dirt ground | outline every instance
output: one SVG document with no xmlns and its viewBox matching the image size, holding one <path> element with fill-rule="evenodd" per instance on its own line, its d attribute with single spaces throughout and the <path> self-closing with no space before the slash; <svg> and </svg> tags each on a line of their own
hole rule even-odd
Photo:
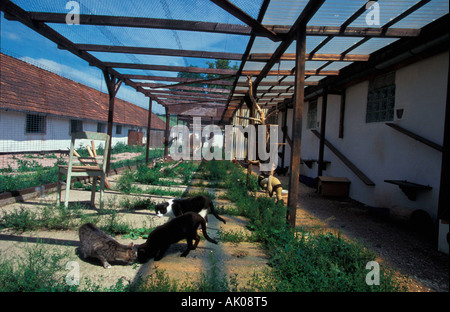
<svg viewBox="0 0 450 312">
<path fill-rule="evenodd" d="M 360 242 L 377 255 L 377 261 L 394 269 L 397 277 L 402 286 L 409 292 L 449 292 L 449 256 L 437 251 L 437 243 L 413 231 L 404 223 L 394 220 L 387 220 L 370 214 L 369 209 L 360 203 L 349 199 L 326 198 L 318 194 L 315 190 L 300 183 L 296 219 L 296 226 L 311 232 L 329 232 L 340 235 L 354 241 Z M 282 176 L 280 180 L 286 179 Z"/>
<path fill-rule="evenodd" d="M 107 288 L 114 285 L 121 278 L 126 282 L 131 283 L 140 277 L 144 278 L 158 270 L 164 270 L 170 278 L 178 280 L 179 285 L 199 280 L 202 273 L 206 273 L 211 267 L 213 260 L 223 275 L 235 276 L 239 289 L 246 286 L 248 281 L 254 272 L 268 268 L 267 263 L 268 259 L 259 244 L 246 242 L 236 243 L 220 242 L 216 245 L 207 241 L 200 232 L 201 240 L 196 250 L 191 251 L 186 258 L 179 257 L 186 247 L 186 242 L 182 241 L 171 246 L 164 257 L 159 261 L 151 260 L 143 264 L 123 265 L 113 265 L 111 269 L 104 269 L 97 260 L 81 259 L 76 251 L 79 245 L 78 234 L 76 230 L 64 231 L 30 231 L 19 233 L 6 229 L 0 232 L 0 254 L 12 258 L 22 257 L 25 246 L 35 245 L 39 242 L 44 244 L 50 248 L 56 248 L 69 254 L 69 261 L 78 262 L 80 275 L 80 288 L 84 290 L 90 281 Z M 152 212 L 144 210 L 120 212 L 117 217 L 136 228 L 143 227 L 153 227 L 166 222 L 167 218 L 159 218 Z M 223 224 L 210 214 L 207 229 L 209 236 L 217 238 L 217 231 L 223 228 L 228 231 L 247 231 L 245 227 L 247 220 L 242 217 L 223 216 L 228 224 Z M 32 209 L 37 206 L 56 201 L 56 194 L 49 194 L 42 198 L 36 198 L 20 203 L 0 207 L 0 214 L 9 213 L 17 209 Z M 121 198 L 151 197 L 154 202 L 161 202 L 166 201 L 171 197 L 161 196 L 137 195 L 124 195 L 116 191 L 106 190 L 105 195 L 105 203 L 119 203 Z M 90 191 L 72 189 L 70 195 L 70 201 L 90 201 Z M 125 239 L 120 235 L 115 237 L 121 244 L 140 244 L 146 240 L 141 238 L 135 240 Z M 187 186 L 173 186 L 173 190 L 185 190 Z M 117 176 L 110 179 L 112 185 L 116 184 Z M 226 203 L 222 200 L 220 205 L 229 205 L 232 203 Z M 191 190 L 197 190 L 193 186 Z"/>
<path fill-rule="evenodd" d="M 371 216 L 365 206 L 351 200 L 343 200 L 326 198 L 317 194 L 314 190 L 300 183 L 297 211 L 297 226 L 310 233 L 325 232 L 339 233 L 343 237 L 361 242 L 377 255 L 377 261 L 394 269 L 399 280 L 408 292 L 449 292 L 449 256 L 438 252 L 435 243 L 411 231 L 404 225 Z M 71 260 L 77 262 L 80 268 L 81 288 L 86 278 L 107 287 L 115 284 L 119 278 L 131 283 L 139 276 L 144 277 L 158 269 L 163 270 L 171 277 L 179 280 L 180 284 L 184 281 L 195 281 L 211 267 L 213 260 L 222 272 L 230 276 L 237 274 L 238 290 L 246 286 L 247 282 L 255 271 L 269 269 L 267 257 L 259 244 L 244 242 L 236 244 L 220 242 L 216 245 L 205 240 L 201 234 L 201 241 L 197 249 L 190 252 L 186 259 L 179 256 L 186 246 L 185 241 L 174 244 L 161 261 L 156 262 L 152 260 L 144 264 L 136 264 L 127 266 L 115 265 L 110 269 L 104 269 L 98 262 L 81 259 L 76 252 L 79 243 L 77 231 L 36 231 L 19 234 L 4 229 L 0 234 L 0 253 L 9 257 L 20 257 L 25 245 L 35 244 L 39 240 L 49 246 L 68 251 Z M 140 210 L 119 213 L 120 218 L 136 227 L 155 226 L 165 222 L 165 218 L 159 218 L 149 211 Z M 222 228 L 228 231 L 246 231 L 247 220 L 243 217 L 225 216 L 226 225 L 209 215 L 208 234 L 217 238 L 217 231 Z M 32 209 L 44 203 L 55 201 L 56 194 L 49 194 L 44 198 L 36 198 L 20 203 L 0 207 L 0 213 L 12 211 L 21 207 Z M 150 196 L 154 201 L 167 201 L 167 197 L 143 195 L 123 195 L 116 191 L 107 191 L 104 200 L 118 203 L 122 197 Z M 71 201 L 89 201 L 91 191 L 71 190 Z M 127 244 L 133 241 L 117 236 L 117 241 Z M 231 204 L 221 200 L 216 204 L 227 206 Z M 145 239 L 137 239 L 132 242 L 138 244 L 143 243 Z M 174 187 L 183 191 L 185 187 Z M 279 177 L 285 183 L 287 178 Z M 114 183 L 115 178 L 109 179 Z"/>
</svg>

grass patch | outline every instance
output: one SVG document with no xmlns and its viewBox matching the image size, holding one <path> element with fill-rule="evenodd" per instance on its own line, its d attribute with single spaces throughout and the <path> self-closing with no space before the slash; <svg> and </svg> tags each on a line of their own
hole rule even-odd
<svg viewBox="0 0 450 312">
<path fill-rule="evenodd" d="M 65 281 L 64 276 L 68 272 L 64 270 L 68 259 L 68 253 L 62 252 L 55 248 L 44 247 L 43 245 L 38 243 L 24 247 L 24 255 L 18 258 L 14 263 L 0 254 L 0 291 L 5 292 L 58 292 L 75 291 L 78 286 L 69 286 Z"/>
<path fill-rule="evenodd" d="M 17 174 L 4 174 L 0 175 L 0 193 L 5 192 L 9 192 L 28 188 L 42 185 L 57 182 L 58 167 L 39 167 L 36 171 L 27 173 Z"/>
<path fill-rule="evenodd" d="M 22 207 L 8 213 L 4 212 L 0 218 L 0 229 L 7 228 L 20 233 L 36 230 L 77 230 L 82 224 L 90 222 L 98 225 L 100 229 L 111 235 L 126 234 L 133 230 L 130 224 L 121 220 L 116 209 L 110 208 L 105 208 L 95 213 L 88 209 L 81 203 L 67 208 L 63 205 L 51 204 L 43 205 L 36 207 L 32 210 Z"/>
<path fill-rule="evenodd" d="M 358 291 L 362 292 L 381 291 L 399 291 L 399 286 L 393 280 L 391 271 L 386 268 L 381 268 L 380 275 L 380 285 L 368 286 L 365 281 L 366 274 L 370 271 L 365 269 L 367 262 L 375 260 L 375 255 L 359 243 L 347 241 L 340 237 L 332 234 L 308 235 L 294 232 L 286 223 L 286 207 L 280 203 L 278 205 L 273 198 L 261 197 L 255 198 L 251 193 L 257 189 L 254 181 L 250 181 L 248 189 L 245 174 L 237 168 L 227 174 L 226 183 L 228 187 L 226 198 L 234 202 L 240 214 L 250 218 L 248 228 L 253 231 L 252 239 L 261 242 L 270 257 L 269 265 L 273 268 L 254 276 L 249 285 L 249 289 L 260 291 L 294 292 L 315 291 Z M 245 238 L 237 233 L 225 233 L 225 239 L 239 241 Z"/>
<path fill-rule="evenodd" d="M 9 228 L 15 231 L 20 232 L 30 231 L 39 229 L 52 230 L 67 230 L 72 229 L 86 222 L 97 222 L 99 217 L 87 212 L 83 204 L 76 204 L 67 209 L 63 204 L 59 205 L 55 204 L 48 204 L 37 207 L 32 210 L 22 207 L 8 213 L 3 212 L 0 219 L 0 229 Z"/>
<path fill-rule="evenodd" d="M 246 242 L 253 242 L 257 241 L 252 232 L 248 233 L 244 231 L 238 230 L 228 230 L 230 231 L 222 230 L 218 230 L 217 233 L 220 241 L 225 242 L 229 242 L 239 244 L 237 243 Z"/>
<path fill-rule="evenodd" d="M 129 210 L 144 210 L 148 209 L 152 211 L 154 211 L 154 202 L 149 198 L 139 198 L 141 197 L 130 199 L 129 197 L 125 197 L 120 200 L 119 205 L 122 209 Z"/>
<path fill-rule="evenodd" d="M 159 188 L 150 188 L 152 189 L 147 189 L 143 192 L 146 194 L 161 196 L 169 196 L 179 198 L 180 196 L 181 198 L 184 193 L 183 191 L 179 190 L 175 190 Z"/>
<path fill-rule="evenodd" d="M 187 189 L 182 193 L 181 197 L 187 197 L 204 196 L 210 198 L 211 200 L 215 200 L 216 196 L 215 193 L 210 192 L 204 188 L 202 188 L 198 190 Z"/>
<path fill-rule="evenodd" d="M 167 186 L 179 184 L 169 179 L 177 178 L 181 179 L 181 184 L 187 184 L 191 179 L 198 167 L 198 163 L 191 161 L 185 161 L 178 166 L 174 168 L 169 168 L 177 162 L 160 163 L 156 163 L 153 168 L 149 168 L 145 166 L 139 167 L 134 175 L 134 182 L 138 182 L 144 184 Z"/>
<path fill-rule="evenodd" d="M 58 165 L 64 165 L 68 163 L 61 157 L 57 157 L 53 154 L 44 158 L 57 158 L 57 161 L 53 167 L 44 167 L 34 160 L 29 156 L 25 159 L 15 158 L 19 165 L 18 169 L 14 170 L 9 166 L 0 170 L 3 173 L 9 173 L 0 175 L 0 193 L 5 192 L 10 192 L 57 182 Z M 136 152 L 141 154 L 131 159 L 117 161 L 111 162 L 111 170 L 128 166 L 138 166 L 145 163 L 145 152 L 143 147 L 139 146 L 129 146 L 122 143 L 117 143 L 112 149 L 112 154 L 116 154 L 126 152 Z M 152 159 L 163 156 L 163 149 L 153 149 L 149 151 L 149 158 Z M 82 157 L 89 157 L 90 155 L 85 147 L 82 147 L 77 150 Z M 97 149 L 98 155 L 103 155 L 103 149 L 100 145 Z"/>
</svg>

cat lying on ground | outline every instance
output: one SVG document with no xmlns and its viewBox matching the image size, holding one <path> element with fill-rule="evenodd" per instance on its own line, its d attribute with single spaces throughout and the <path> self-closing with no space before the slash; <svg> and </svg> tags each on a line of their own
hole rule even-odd
<svg viewBox="0 0 450 312">
<path fill-rule="evenodd" d="M 79 236 L 81 245 L 79 249 L 80 253 L 83 258 L 90 257 L 99 259 L 102 263 L 104 268 L 107 269 L 112 268 L 108 261 L 118 261 L 131 264 L 137 259 L 137 251 L 133 244 L 123 245 L 118 242 L 91 223 L 86 223 L 79 228 Z"/>
<path fill-rule="evenodd" d="M 155 206 L 155 210 L 158 216 L 166 216 L 172 219 L 190 211 L 195 212 L 202 216 L 207 222 L 208 209 L 216 218 L 224 223 L 227 223 L 224 219 L 219 216 L 215 210 L 214 205 L 210 198 L 201 195 L 190 198 L 172 199 L 167 202 L 159 204 Z"/>
<path fill-rule="evenodd" d="M 189 254 L 190 250 L 195 250 L 200 240 L 200 236 L 197 234 L 197 230 L 200 224 L 204 236 L 207 240 L 215 244 L 218 244 L 215 240 L 209 237 L 206 231 L 206 223 L 203 217 L 194 212 L 187 212 L 173 219 L 168 222 L 160 226 L 159 226 L 150 233 L 146 242 L 137 247 L 138 252 L 137 253 L 139 262 L 144 262 L 152 258 L 156 261 L 160 260 L 171 244 L 173 244 L 183 239 L 187 239 L 187 248 L 181 255 L 181 257 L 185 257 Z M 195 240 L 194 244 L 191 243 Z"/>
</svg>

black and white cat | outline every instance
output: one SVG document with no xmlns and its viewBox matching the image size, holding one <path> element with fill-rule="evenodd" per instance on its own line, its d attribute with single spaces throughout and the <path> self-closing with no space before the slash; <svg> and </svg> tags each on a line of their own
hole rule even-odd
<svg viewBox="0 0 450 312">
<path fill-rule="evenodd" d="M 150 233 L 147 240 L 144 244 L 137 246 L 137 256 L 140 263 L 144 262 L 153 257 L 155 261 L 159 261 L 164 255 L 170 245 L 176 243 L 185 238 L 187 242 L 187 248 L 181 255 L 181 257 L 186 257 L 190 251 L 190 250 L 195 250 L 200 240 L 197 230 L 200 225 L 205 238 L 212 243 L 217 244 L 217 241 L 209 237 L 206 231 L 206 221 L 198 214 L 194 212 L 188 212 L 175 218 L 164 224 L 159 226 Z M 195 241 L 193 245 L 193 240 Z"/>
<path fill-rule="evenodd" d="M 155 206 L 155 210 L 158 216 L 165 216 L 170 218 L 168 219 L 172 219 L 188 212 L 195 212 L 202 216 L 208 222 L 207 215 L 209 210 L 216 218 L 224 223 L 227 223 L 224 219 L 219 216 L 215 210 L 214 205 L 210 198 L 201 195 L 190 198 L 172 199 L 167 202 L 159 204 Z"/>
</svg>

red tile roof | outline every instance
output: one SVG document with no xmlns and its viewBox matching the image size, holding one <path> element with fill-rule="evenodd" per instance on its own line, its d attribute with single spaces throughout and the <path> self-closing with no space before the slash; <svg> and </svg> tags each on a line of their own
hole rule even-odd
<svg viewBox="0 0 450 312">
<path fill-rule="evenodd" d="M 6 109 L 18 111 L 42 113 L 79 119 L 83 119 L 107 122 L 108 115 L 109 95 L 96 90 L 25 62 L 4 54 L 0 53 L 0 109 Z M 148 119 L 148 110 L 120 99 L 115 98 L 114 123 L 128 125 L 133 125 L 146 128 Z M 152 113 L 152 128 L 165 130 L 165 122 Z"/>
</svg>

